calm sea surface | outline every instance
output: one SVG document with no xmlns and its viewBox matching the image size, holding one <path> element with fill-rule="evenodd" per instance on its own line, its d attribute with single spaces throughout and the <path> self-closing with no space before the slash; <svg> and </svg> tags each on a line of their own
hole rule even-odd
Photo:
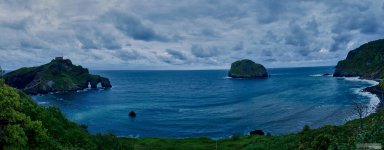
<svg viewBox="0 0 384 150">
<path fill-rule="evenodd" d="M 372 105 L 378 99 L 371 95 L 359 92 L 359 90 L 372 84 L 372 82 L 362 81 L 355 78 L 348 79 L 344 78 L 335 78 L 328 76 L 320 76 L 320 74 L 333 72 L 334 67 L 314 67 L 310 68 L 299 68 L 267 69 L 272 76 L 267 79 L 261 79 L 251 80 L 226 78 L 227 70 L 181 71 L 91 71 L 95 73 L 107 77 L 111 80 L 113 88 L 105 90 L 100 89 L 75 92 L 58 93 L 32 97 L 40 104 L 46 106 L 58 106 L 69 119 L 81 124 L 86 124 L 90 133 L 107 132 L 113 131 L 117 136 L 144 137 L 201 137 L 222 138 L 237 134 L 246 134 L 253 129 L 261 129 L 272 134 L 280 134 L 300 131 L 306 123 L 313 128 L 328 124 L 338 125 L 343 123 L 349 119 L 353 118 L 352 107 L 353 102 L 357 101 Z M 134 111 L 138 114 L 134 120 L 128 117 L 129 111 Z"/>
</svg>

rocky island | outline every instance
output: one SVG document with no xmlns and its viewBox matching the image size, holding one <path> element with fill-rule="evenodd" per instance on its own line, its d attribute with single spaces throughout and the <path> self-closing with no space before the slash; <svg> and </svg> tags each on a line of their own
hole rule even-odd
<svg viewBox="0 0 384 150">
<path fill-rule="evenodd" d="M 29 94 L 45 94 L 50 92 L 65 91 L 71 91 L 82 90 L 89 87 L 89 84 L 93 88 L 97 88 L 97 86 L 100 82 L 102 87 L 107 88 L 112 87 L 112 86 L 108 78 L 102 77 L 98 75 L 94 75 L 90 74 L 88 69 L 78 66 L 72 64 L 71 60 L 67 59 L 63 59 L 62 57 L 57 57 L 49 63 L 40 66 L 34 67 L 25 67 L 8 73 L 3 76 L 5 83 L 11 86 L 21 90 Z"/>
<path fill-rule="evenodd" d="M 242 59 L 244 60 L 240 60 L 233 63 L 231 65 L 230 72 L 229 70 L 228 76 L 234 78 L 263 78 L 268 77 L 268 74 L 266 69 L 263 65 L 256 63 L 251 60 L 247 59 Z"/>
</svg>

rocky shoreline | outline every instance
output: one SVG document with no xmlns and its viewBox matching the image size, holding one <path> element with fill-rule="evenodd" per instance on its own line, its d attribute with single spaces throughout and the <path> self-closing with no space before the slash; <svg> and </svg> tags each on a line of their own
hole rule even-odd
<svg viewBox="0 0 384 150">
<path fill-rule="evenodd" d="M 363 89 L 362 91 L 364 92 L 368 92 L 374 94 L 378 97 L 380 101 L 377 107 L 376 112 L 383 107 L 384 99 L 384 91 L 380 89 L 382 88 L 379 87 L 379 85 L 375 85 L 375 86 L 368 87 Z"/>
</svg>

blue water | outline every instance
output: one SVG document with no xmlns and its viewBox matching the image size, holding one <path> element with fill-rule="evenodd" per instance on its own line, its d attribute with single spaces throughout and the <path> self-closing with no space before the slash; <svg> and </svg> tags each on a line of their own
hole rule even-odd
<svg viewBox="0 0 384 150">
<path fill-rule="evenodd" d="M 87 125 L 90 133 L 107 132 L 113 132 L 119 136 L 144 137 L 203 137 L 220 138 L 238 134 L 245 134 L 254 129 L 260 129 L 273 134 L 280 134 L 300 131 L 306 123 L 314 128 L 327 124 L 340 125 L 353 117 L 352 108 L 353 101 L 358 101 L 369 104 L 371 98 L 359 94 L 358 90 L 372 84 L 362 81 L 353 81 L 342 78 L 335 78 L 328 76 L 316 76 L 316 74 L 333 73 L 333 67 L 314 67 L 312 68 L 299 68 L 269 69 L 270 78 L 251 80 L 226 78 L 227 70 L 181 71 L 93 71 L 93 73 L 108 77 L 113 84 L 113 88 L 105 90 L 91 90 L 79 92 L 58 93 L 32 97 L 41 105 L 58 106 L 70 120 Z M 129 111 L 134 111 L 138 114 L 134 120 L 128 117 Z"/>
</svg>

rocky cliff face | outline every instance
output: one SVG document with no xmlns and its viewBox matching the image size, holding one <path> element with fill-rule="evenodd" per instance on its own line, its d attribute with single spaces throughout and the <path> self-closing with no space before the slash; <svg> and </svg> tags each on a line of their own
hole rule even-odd
<svg viewBox="0 0 384 150">
<path fill-rule="evenodd" d="M 372 41 L 362 45 L 358 48 L 349 52 L 347 57 L 345 60 L 339 61 L 336 67 L 334 74 L 335 77 L 356 77 L 358 76 L 367 79 L 379 79 L 384 77 L 384 39 L 379 39 L 381 40 Z"/>
<path fill-rule="evenodd" d="M 5 82 L 9 85 L 16 88 L 20 89 L 29 94 L 44 94 L 49 92 L 64 91 L 69 91 L 82 90 L 89 87 L 87 86 L 90 84 L 92 88 L 97 88 L 97 84 L 101 83 L 101 86 L 107 88 L 112 87 L 108 78 L 102 77 L 98 75 L 93 75 L 89 73 L 88 69 L 84 68 L 80 66 L 73 65 L 69 59 L 58 60 L 54 59 L 50 63 L 36 67 L 23 68 L 7 73 L 4 77 Z"/>
<path fill-rule="evenodd" d="M 243 59 L 245 60 L 240 60 L 235 62 L 231 64 L 231 68 L 228 74 L 229 77 L 238 78 L 259 78 L 268 77 L 268 74 L 266 69 L 263 65 L 259 64 L 256 63 L 248 59 Z"/>
</svg>

